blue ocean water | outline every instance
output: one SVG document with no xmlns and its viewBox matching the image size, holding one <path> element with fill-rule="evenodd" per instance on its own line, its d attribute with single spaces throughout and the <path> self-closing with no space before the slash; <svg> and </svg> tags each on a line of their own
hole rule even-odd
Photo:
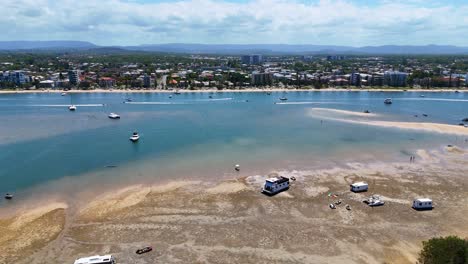
<svg viewBox="0 0 468 264">
<path fill-rule="evenodd" d="M 462 118 L 468 117 L 468 93 L 372 92 L 312 92 L 274 92 L 269 95 L 264 92 L 250 93 L 227 92 L 213 93 L 183 93 L 179 95 L 164 93 L 80 93 L 63 96 L 56 93 L 0 94 L 0 193 L 10 192 L 34 194 L 38 187 L 63 181 L 67 182 L 69 190 L 87 187 L 98 183 L 111 186 L 113 182 L 136 183 L 140 181 L 161 181 L 166 180 L 210 177 L 215 178 L 235 176 L 232 165 L 240 163 L 243 176 L 253 173 L 266 173 L 275 169 L 311 169 L 339 164 L 348 161 L 375 161 L 390 159 L 405 159 L 417 149 L 436 147 L 448 144 L 466 145 L 465 138 L 461 136 L 353 124 L 317 118 L 307 115 L 308 109 L 318 107 L 362 112 L 366 110 L 379 114 L 381 120 L 458 124 Z M 133 145 L 128 139 L 133 131 L 139 131 L 141 140 Z M 106 116 L 111 112 L 119 113 L 122 119 L 112 120 Z M 390 106 L 382 103 L 387 96 L 393 98 L 394 103 Z M 70 112 L 67 107 L 72 103 L 78 106 L 77 112 Z M 289 99 L 283 105 L 278 99 L 283 96 Z M 123 103 L 126 98 L 131 98 L 132 102 Z"/>
</svg>

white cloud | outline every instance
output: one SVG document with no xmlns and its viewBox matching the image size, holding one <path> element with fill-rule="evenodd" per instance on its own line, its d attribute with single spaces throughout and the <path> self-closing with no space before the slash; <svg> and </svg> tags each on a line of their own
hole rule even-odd
<svg viewBox="0 0 468 264">
<path fill-rule="evenodd" d="M 390 44 L 443 44 L 466 45 L 465 41 L 468 31 L 466 14 L 468 10 L 468 4 L 449 5 L 445 6 L 420 0 L 402 1 L 381 1 L 375 5 L 363 6 L 349 0 L 322 0 L 314 2 L 275 0 L 256 0 L 240 3 L 211 0 L 183 0 L 172 3 L 168 2 L 148 4 L 118 0 L 65 0 L 61 1 L 43 0 L 2 0 L 0 22 L 3 31 L 0 40 L 55 40 L 60 39 L 85 40 L 104 45 L 125 45 L 174 42 L 209 43 L 280 43 L 352 45 L 356 46 Z"/>
</svg>

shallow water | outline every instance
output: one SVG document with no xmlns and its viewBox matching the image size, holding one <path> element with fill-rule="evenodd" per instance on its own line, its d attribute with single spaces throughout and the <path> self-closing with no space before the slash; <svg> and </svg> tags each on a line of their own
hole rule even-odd
<svg viewBox="0 0 468 264">
<path fill-rule="evenodd" d="M 307 110 L 312 107 L 329 108 L 361 112 L 367 110 L 379 114 L 379 120 L 385 120 L 458 124 L 462 118 L 468 117 L 468 93 L 426 93 L 423 99 L 417 92 L 280 92 L 269 95 L 265 93 L 183 93 L 169 98 L 169 94 L 161 93 L 109 94 L 87 93 L 62 96 L 58 94 L 0 94 L 0 193 L 14 192 L 20 196 L 33 196 L 41 192 L 68 194 L 91 187 L 109 188 L 114 184 L 128 184 L 142 182 L 156 182 L 177 179 L 197 179 L 231 177 L 256 173 L 264 173 L 277 169 L 309 169 L 330 167 L 350 161 L 406 160 L 419 148 L 432 148 L 448 144 L 466 146 L 465 137 L 459 136 L 378 127 L 324 120 L 307 115 Z M 140 132 L 141 140 L 134 145 L 127 139 L 135 129 Z M 119 120 L 109 120 L 106 115 L 111 112 L 116 112 L 123 117 Z M 232 166 L 237 163 L 241 164 L 241 174 L 234 173 Z M 77 112 L 69 112 L 67 106 L 72 103 L 78 106 Z M 393 98 L 394 103 L 389 106 L 382 103 L 388 97 Z M 280 102 L 278 98 L 286 95 L 288 101 Z M 123 103 L 128 96 L 134 100 L 129 103 Z"/>
</svg>

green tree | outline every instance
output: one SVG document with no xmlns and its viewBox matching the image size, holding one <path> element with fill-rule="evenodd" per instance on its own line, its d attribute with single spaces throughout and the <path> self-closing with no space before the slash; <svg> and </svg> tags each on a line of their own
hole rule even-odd
<svg viewBox="0 0 468 264">
<path fill-rule="evenodd" d="M 463 264 L 468 263 L 468 241 L 455 236 L 449 236 L 447 237 L 433 238 L 427 241 L 423 241 L 423 248 L 419 256 L 418 260 L 420 264 Z"/>
</svg>

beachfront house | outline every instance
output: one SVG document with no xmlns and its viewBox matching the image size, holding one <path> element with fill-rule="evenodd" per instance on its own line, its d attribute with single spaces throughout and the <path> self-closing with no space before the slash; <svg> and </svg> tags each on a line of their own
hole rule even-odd
<svg viewBox="0 0 468 264">
<path fill-rule="evenodd" d="M 431 199 L 427 198 L 418 198 L 420 199 L 415 199 L 413 202 L 413 208 L 419 210 L 428 210 L 433 209 L 433 203 Z"/>
<path fill-rule="evenodd" d="M 368 184 L 364 182 L 357 182 L 350 185 L 350 190 L 353 192 L 364 192 L 368 190 Z"/>
</svg>

